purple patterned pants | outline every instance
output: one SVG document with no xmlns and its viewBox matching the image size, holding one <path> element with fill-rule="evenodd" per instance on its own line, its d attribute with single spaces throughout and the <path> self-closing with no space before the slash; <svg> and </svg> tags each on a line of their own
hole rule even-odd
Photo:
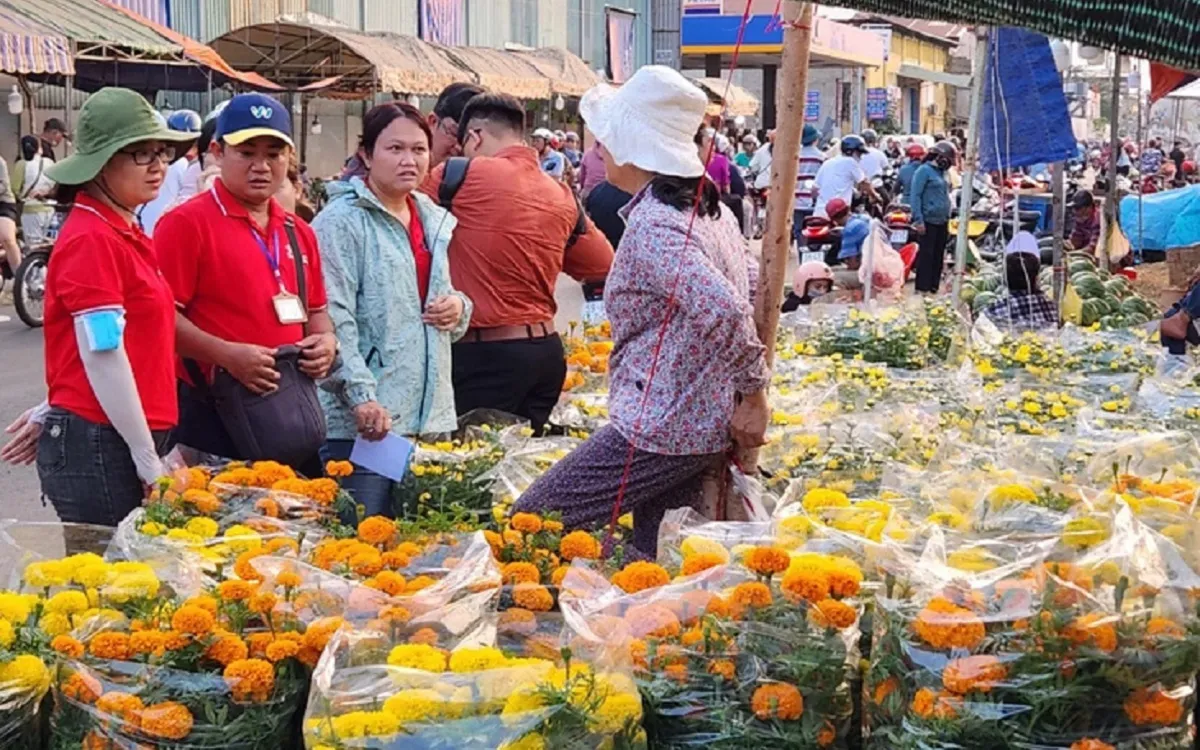
<svg viewBox="0 0 1200 750">
<path fill-rule="evenodd" d="M 630 444 L 615 427 L 608 425 L 597 431 L 584 443 L 554 466 L 524 492 L 516 502 L 515 511 L 538 513 L 559 512 L 567 530 L 578 529 L 592 530 L 609 523 L 629 456 Z M 667 510 L 683 507 L 700 507 L 703 474 L 723 459 L 720 454 L 674 456 L 653 453 L 635 449 L 620 512 L 632 512 L 634 521 L 633 546 L 652 560 L 656 555 L 658 527 Z"/>
</svg>

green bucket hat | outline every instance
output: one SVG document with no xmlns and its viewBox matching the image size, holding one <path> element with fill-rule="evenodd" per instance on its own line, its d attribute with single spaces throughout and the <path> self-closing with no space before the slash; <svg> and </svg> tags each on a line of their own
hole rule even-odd
<svg viewBox="0 0 1200 750">
<path fill-rule="evenodd" d="M 100 90 L 88 97 L 80 111 L 75 143 L 76 148 L 72 155 L 47 169 L 47 176 L 57 183 L 65 185 L 80 185 L 93 179 L 117 151 L 135 143 L 151 140 L 170 142 L 183 142 L 195 140 L 194 134 L 168 130 L 157 117 L 149 102 L 135 91 L 118 87 L 111 87 Z"/>
</svg>

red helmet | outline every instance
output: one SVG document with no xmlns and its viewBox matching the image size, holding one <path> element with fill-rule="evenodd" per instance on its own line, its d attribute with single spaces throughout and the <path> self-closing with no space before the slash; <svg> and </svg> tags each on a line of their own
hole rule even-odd
<svg viewBox="0 0 1200 750">
<path fill-rule="evenodd" d="M 925 147 L 915 143 L 908 146 L 905 151 L 906 155 L 911 159 L 917 160 L 925 158 L 926 152 Z"/>
<path fill-rule="evenodd" d="M 826 214 L 830 220 L 835 220 L 845 213 L 849 213 L 850 207 L 845 201 L 839 198 L 833 198 L 826 205 Z"/>
<path fill-rule="evenodd" d="M 1195 162 L 1191 160 L 1185 160 L 1182 164 L 1182 170 L 1184 174 L 1195 174 L 1197 171 L 1197 166 Z"/>
</svg>

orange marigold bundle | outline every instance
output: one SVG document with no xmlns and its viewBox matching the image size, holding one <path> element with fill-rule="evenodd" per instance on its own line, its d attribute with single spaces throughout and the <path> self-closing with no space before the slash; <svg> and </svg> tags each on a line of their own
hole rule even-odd
<svg viewBox="0 0 1200 750">
<path fill-rule="evenodd" d="M 974 655 L 952 660 L 943 669 L 943 685 L 947 691 L 960 695 L 976 692 L 987 693 L 1007 676 L 1007 668 L 994 655 Z"/>
<path fill-rule="evenodd" d="M 270 698 L 275 686 L 275 668 L 270 662 L 257 659 L 248 659 L 244 658 L 232 662 L 226 666 L 222 674 L 235 699 L 240 702 L 264 702 Z"/>
<path fill-rule="evenodd" d="M 670 576 L 665 569 L 655 563 L 638 561 L 630 564 L 612 576 L 612 583 L 627 593 L 632 594 L 649 589 L 667 585 L 670 581 Z"/>
<path fill-rule="evenodd" d="M 1123 707 L 1126 714 L 1135 725 L 1168 725 L 1178 723 L 1183 715 L 1184 706 L 1181 702 L 1160 690 L 1152 690 L 1144 688 L 1138 688 L 1125 701 Z"/>
<path fill-rule="evenodd" d="M 956 605 L 942 597 L 935 597 L 929 601 L 916 617 L 912 626 L 917 635 L 929 645 L 939 649 L 961 648 L 970 649 L 976 646 L 986 635 L 985 625 L 972 611 Z"/>
<path fill-rule="evenodd" d="M 791 561 L 790 555 L 784 550 L 774 546 L 758 546 L 746 552 L 743 562 L 746 568 L 760 577 L 769 578 L 777 573 L 781 573 L 787 570 Z"/>
<path fill-rule="evenodd" d="M 572 532 L 561 538 L 559 552 L 563 560 L 568 562 L 578 559 L 599 559 L 602 553 L 602 548 L 600 542 L 587 532 L 581 530 Z"/>
<path fill-rule="evenodd" d="M 803 698 L 800 692 L 795 686 L 784 683 L 773 683 L 759 686 L 754 692 L 751 699 L 751 709 L 757 718 L 764 721 L 775 719 L 786 721 L 798 720 L 803 715 L 804 703 Z"/>
</svg>

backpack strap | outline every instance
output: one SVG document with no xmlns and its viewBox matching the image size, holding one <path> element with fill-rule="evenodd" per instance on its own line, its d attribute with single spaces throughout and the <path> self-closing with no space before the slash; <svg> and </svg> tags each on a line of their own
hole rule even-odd
<svg viewBox="0 0 1200 750">
<path fill-rule="evenodd" d="M 453 199 L 464 183 L 469 169 L 470 159 L 466 157 L 452 157 L 446 161 L 442 180 L 438 192 L 438 201 L 443 209 L 451 210 Z"/>
<path fill-rule="evenodd" d="M 296 272 L 297 294 L 306 316 L 308 315 L 308 293 L 306 281 L 306 272 L 304 266 L 304 257 L 297 237 L 295 224 L 292 216 L 286 216 L 284 226 L 292 255 Z M 304 336 L 308 336 L 309 331 L 307 321 L 302 326 Z"/>
<path fill-rule="evenodd" d="M 571 233 L 566 244 L 566 248 L 570 249 L 587 230 L 587 226 L 586 213 L 577 195 L 574 195 L 577 211 L 576 221 Z"/>
</svg>

